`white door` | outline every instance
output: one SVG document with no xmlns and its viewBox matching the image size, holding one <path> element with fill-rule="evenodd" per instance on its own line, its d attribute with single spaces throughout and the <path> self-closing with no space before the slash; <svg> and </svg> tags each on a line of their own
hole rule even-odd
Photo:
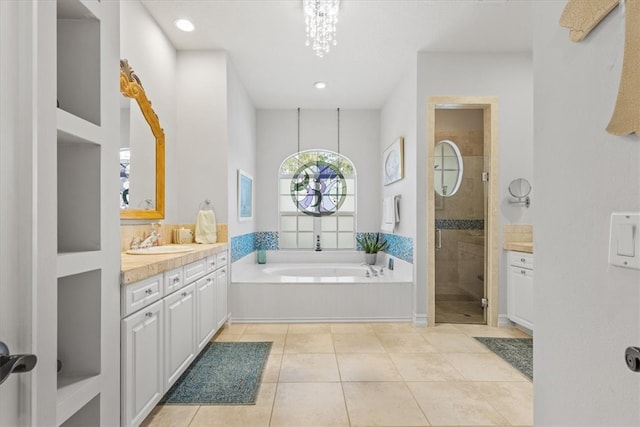
<svg viewBox="0 0 640 427">
<path fill-rule="evenodd" d="M 197 304 L 196 320 L 197 326 L 197 341 L 198 343 L 197 352 L 200 352 L 209 341 L 216 326 L 216 286 L 215 274 L 212 273 L 200 279 L 195 283 L 197 294 L 196 298 Z"/>
</svg>

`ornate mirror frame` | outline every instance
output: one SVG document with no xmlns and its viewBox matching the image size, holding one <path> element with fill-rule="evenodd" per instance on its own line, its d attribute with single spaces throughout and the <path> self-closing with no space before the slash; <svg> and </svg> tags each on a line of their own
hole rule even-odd
<svg viewBox="0 0 640 427">
<path fill-rule="evenodd" d="M 126 97 L 136 100 L 145 119 L 150 127 L 156 142 L 155 153 L 156 153 L 155 176 L 156 193 L 155 196 L 155 210 L 131 209 L 122 209 L 120 215 L 120 219 L 164 219 L 165 189 L 165 135 L 163 130 L 160 125 L 158 117 L 154 111 L 142 85 L 138 77 L 128 63 L 127 59 L 120 60 L 120 91 Z"/>
</svg>

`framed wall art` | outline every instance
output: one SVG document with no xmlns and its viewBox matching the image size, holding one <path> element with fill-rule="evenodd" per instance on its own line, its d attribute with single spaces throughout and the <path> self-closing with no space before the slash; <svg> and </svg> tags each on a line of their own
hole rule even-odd
<svg viewBox="0 0 640 427">
<path fill-rule="evenodd" d="M 404 142 L 403 137 L 399 137 L 383 152 L 383 166 L 384 186 L 388 185 L 401 179 L 404 177 L 404 152 L 403 148 Z"/>
<path fill-rule="evenodd" d="M 239 169 L 238 172 L 238 221 L 251 221 L 253 218 L 253 178 L 245 172 Z"/>
</svg>

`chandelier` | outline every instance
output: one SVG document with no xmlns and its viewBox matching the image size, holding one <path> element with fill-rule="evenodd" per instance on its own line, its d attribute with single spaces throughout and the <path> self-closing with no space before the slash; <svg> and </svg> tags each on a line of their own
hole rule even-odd
<svg viewBox="0 0 640 427">
<path fill-rule="evenodd" d="M 330 45 L 336 46 L 337 42 L 335 34 L 339 7 L 339 0 L 303 0 L 306 30 L 306 46 L 311 46 L 317 56 L 321 58 L 330 51 Z"/>
</svg>

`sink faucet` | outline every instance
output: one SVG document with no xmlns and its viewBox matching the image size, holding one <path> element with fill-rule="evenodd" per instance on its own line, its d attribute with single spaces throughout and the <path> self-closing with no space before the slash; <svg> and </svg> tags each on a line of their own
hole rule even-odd
<svg viewBox="0 0 640 427">
<path fill-rule="evenodd" d="M 144 239 L 140 244 L 139 242 L 139 248 L 148 248 L 152 246 L 156 246 L 160 244 L 160 236 L 159 231 L 160 225 L 159 223 L 151 224 L 152 230 L 148 237 Z"/>
<path fill-rule="evenodd" d="M 372 265 L 368 264 L 363 264 L 366 265 L 373 276 L 377 276 L 378 274 L 378 272 Z"/>
</svg>

